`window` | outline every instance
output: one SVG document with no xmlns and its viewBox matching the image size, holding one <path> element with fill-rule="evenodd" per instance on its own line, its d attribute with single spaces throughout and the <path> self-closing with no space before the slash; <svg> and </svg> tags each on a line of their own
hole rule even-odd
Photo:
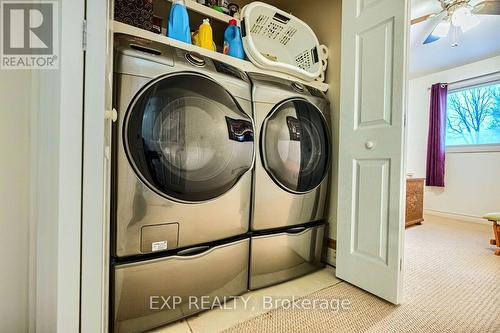
<svg viewBox="0 0 500 333">
<path fill-rule="evenodd" d="M 446 141 L 447 147 L 452 148 L 458 146 L 465 146 L 476 147 L 478 151 L 485 147 L 491 147 L 491 145 L 500 145 L 500 80 L 496 82 L 456 89 L 449 90 L 447 98 L 447 118 Z"/>
</svg>

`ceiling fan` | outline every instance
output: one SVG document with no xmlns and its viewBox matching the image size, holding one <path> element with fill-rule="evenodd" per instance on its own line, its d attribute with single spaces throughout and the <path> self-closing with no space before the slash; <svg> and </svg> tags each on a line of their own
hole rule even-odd
<svg viewBox="0 0 500 333">
<path fill-rule="evenodd" d="M 416 18 L 411 21 L 412 25 L 426 20 L 435 19 L 435 25 L 431 32 L 424 41 L 423 44 L 428 44 L 436 41 L 443 37 L 446 37 L 452 27 L 456 30 L 460 28 L 464 32 L 468 31 L 478 25 L 480 22 L 478 15 L 500 15 L 500 0 L 497 1 L 493 0 L 479 2 L 474 5 L 470 4 L 476 2 L 472 0 L 436 0 L 440 2 L 442 9 L 440 12 L 430 14 Z M 459 45 L 454 42 L 454 46 Z"/>
</svg>

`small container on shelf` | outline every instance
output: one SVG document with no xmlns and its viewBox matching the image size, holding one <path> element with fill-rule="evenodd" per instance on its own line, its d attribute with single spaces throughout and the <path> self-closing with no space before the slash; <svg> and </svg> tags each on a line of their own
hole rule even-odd
<svg viewBox="0 0 500 333">
<path fill-rule="evenodd" d="M 146 30 L 151 31 L 153 26 L 153 0 L 114 0 L 114 20 L 121 22 Z"/>
<path fill-rule="evenodd" d="M 240 29 L 237 25 L 237 21 L 235 19 L 231 19 L 228 26 L 225 30 L 224 35 L 224 46 L 223 53 L 240 59 L 245 59 L 245 53 L 243 47 L 241 33 Z"/>
<path fill-rule="evenodd" d="M 167 36 L 174 39 L 190 44 L 191 44 L 191 35 L 189 23 L 189 18 L 186 6 L 184 0 L 174 0 L 171 8 L 168 23 Z"/>
<path fill-rule="evenodd" d="M 213 34 L 209 19 L 207 17 L 200 26 L 198 31 L 193 34 L 192 38 L 193 44 L 212 51 L 216 51 L 215 42 L 214 44 L 213 38 Z"/>
<path fill-rule="evenodd" d="M 222 10 L 223 13 L 229 15 L 229 11 L 230 13 L 228 6 L 229 5 L 227 0 L 218 0 L 218 5 Z"/>
<path fill-rule="evenodd" d="M 238 5 L 234 3 L 229 3 L 228 6 L 229 11 L 229 15 L 236 18 L 240 18 L 240 9 Z"/>
<path fill-rule="evenodd" d="M 223 13 L 227 15 L 229 15 L 230 12 L 228 6 L 228 1 L 226 0 L 219 0 L 215 1 L 211 1 L 210 7 L 215 10 L 221 13 Z"/>
<path fill-rule="evenodd" d="M 162 30 L 162 18 L 157 16 L 153 16 L 152 19 L 152 26 L 151 31 L 156 33 L 161 34 Z"/>
</svg>

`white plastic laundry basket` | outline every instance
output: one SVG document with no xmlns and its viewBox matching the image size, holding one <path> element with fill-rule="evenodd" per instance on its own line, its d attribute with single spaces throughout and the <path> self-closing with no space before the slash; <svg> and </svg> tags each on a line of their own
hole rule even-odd
<svg viewBox="0 0 500 333">
<path fill-rule="evenodd" d="M 260 2 L 253 2 L 242 8 L 242 20 L 241 24 L 243 36 L 243 45 L 247 56 L 255 65 L 262 68 L 286 73 L 307 81 L 315 80 L 322 73 L 322 62 L 319 43 L 317 37 L 309 26 L 299 19 L 273 6 Z"/>
</svg>

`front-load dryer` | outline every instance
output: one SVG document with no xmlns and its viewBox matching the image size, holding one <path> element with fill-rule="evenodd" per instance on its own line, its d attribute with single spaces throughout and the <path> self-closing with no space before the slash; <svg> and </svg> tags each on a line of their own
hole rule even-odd
<svg viewBox="0 0 500 333">
<path fill-rule="evenodd" d="M 115 51 L 114 104 L 118 112 L 118 118 L 113 135 L 114 158 L 112 183 L 113 191 L 113 247 L 116 258 L 181 248 L 227 238 L 246 233 L 249 227 L 251 184 L 254 155 L 254 133 L 251 115 L 251 82 L 245 73 L 226 64 L 162 44 L 119 34 L 115 39 Z"/>
<path fill-rule="evenodd" d="M 255 231 L 290 227 L 307 223 L 325 220 L 325 201 L 327 196 L 329 167 L 331 163 L 331 146 L 329 102 L 321 91 L 298 83 L 259 74 L 249 74 L 253 84 L 254 119 L 256 126 L 257 157 L 255 168 L 251 229 Z"/>
</svg>

